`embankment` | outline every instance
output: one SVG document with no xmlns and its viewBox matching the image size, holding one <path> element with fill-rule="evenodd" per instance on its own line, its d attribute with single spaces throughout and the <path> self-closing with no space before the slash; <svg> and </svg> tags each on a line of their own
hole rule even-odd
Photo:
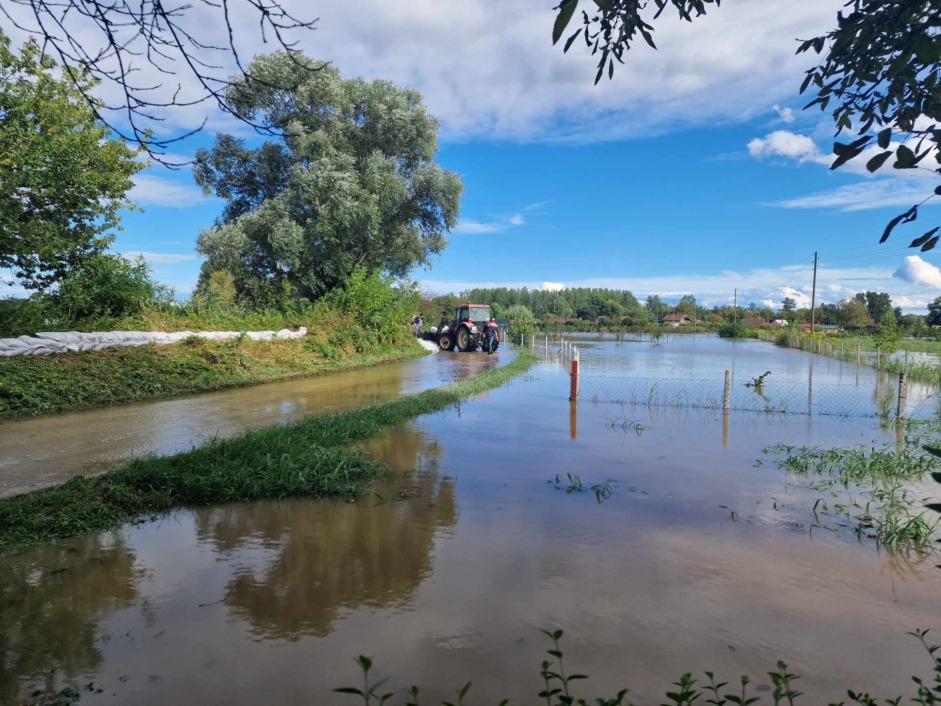
<svg viewBox="0 0 941 706">
<path fill-rule="evenodd" d="M 347 347 L 330 346 L 317 337 L 294 340 L 252 341 L 248 337 L 219 342 L 191 337 L 178 344 L 158 346 L 154 345 L 39 357 L 0 358 L 0 418 L 25 417 L 270 382 L 419 357 L 427 352 L 411 337 L 398 345 Z"/>
</svg>

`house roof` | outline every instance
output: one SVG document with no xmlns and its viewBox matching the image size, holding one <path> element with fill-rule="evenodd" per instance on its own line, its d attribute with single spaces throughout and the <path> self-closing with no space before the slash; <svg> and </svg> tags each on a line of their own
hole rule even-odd
<svg viewBox="0 0 941 706">
<path fill-rule="evenodd" d="M 672 313 L 664 316 L 662 321 L 677 321 L 690 320 L 689 316 L 681 313 Z"/>
</svg>

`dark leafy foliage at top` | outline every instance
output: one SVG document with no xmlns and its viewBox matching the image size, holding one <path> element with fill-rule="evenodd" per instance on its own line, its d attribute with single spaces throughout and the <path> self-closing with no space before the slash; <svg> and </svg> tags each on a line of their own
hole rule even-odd
<svg viewBox="0 0 941 706">
<path fill-rule="evenodd" d="M 837 134 L 855 132 L 854 140 L 834 143 L 834 170 L 866 152 L 868 171 L 875 172 L 891 160 L 893 169 L 918 169 L 941 173 L 941 0 L 848 0 L 836 17 L 837 27 L 821 36 L 800 41 L 797 53 L 812 51 L 821 57 L 820 63 L 808 70 L 800 91 L 816 90 L 816 96 L 806 107 L 818 106 L 823 110 L 831 110 Z M 720 0 L 582 0 L 582 26 L 568 36 L 563 48 L 566 52 L 581 35 L 593 55 L 599 55 L 595 83 L 606 73 L 612 78 L 616 62 L 621 62 L 638 34 L 654 49 L 653 22 L 671 7 L 686 22 L 705 14 L 710 5 L 720 6 Z M 898 225 L 917 220 L 919 206 L 941 193 L 941 185 L 926 189 L 926 199 L 889 221 L 879 242 L 884 242 Z M 564 36 L 581 0 L 561 0 L 553 32 L 554 44 Z M 910 245 L 925 252 L 934 248 L 939 240 L 940 225 L 915 238 Z"/>
</svg>

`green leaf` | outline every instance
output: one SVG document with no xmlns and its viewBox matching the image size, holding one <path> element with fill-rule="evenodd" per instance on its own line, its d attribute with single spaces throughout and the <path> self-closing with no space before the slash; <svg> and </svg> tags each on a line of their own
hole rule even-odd
<svg viewBox="0 0 941 706">
<path fill-rule="evenodd" d="M 923 246 L 939 229 L 939 227 L 935 227 L 935 228 L 931 230 L 919 237 L 912 241 L 909 247 L 914 248 Z"/>
<path fill-rule="evenodd" d="M 563 48 L 563 52 L 567 52 L 576 38 L 581 34 L 581 29 L 571 35 L 566 42 Z"/>
<path fill-rule="evenodd" d="M 935 236 L 926 243 L 921 247 L 921 252 L 927 252 L 933 249 L 937 244 L 939 240 L 939 236 Z"/>
<path fill-rule="evenodd" d="M 887 226 L 879 242 L 884 243 L 888 238 L 893 230 L 899 223 L 906 222 L 911 222 L 917 219 L 917 206 L 913 206 L 910 210 L 892 219 Z"/>
<path fill-rule="evenodd" d="M 929 503 L 931 504 L 926 504 L 926 506 L 925 507 L 935 512 L 941 513 L 941 503 Z"/>
<path fill-rule="evenodd" d="M 897 169 L 904 169 L 913 168 L 916 163 L 916 158 L 914 152 L 909 148 L 904 145 L 900 145 L 896 152 L 896 157 L 897 159 L 893 167 Z"/>
<path fill-rule="evenodd" d="M 876 171 L 883 166 L 883 165 L 893 153 L 890 149 L 875 156 L 868 161 L 866 167 L 869 172 L 872 173 Z"/>
<path fill-rule="evenodd" d="M 871 136 L 864 136 L 848 144 L 835 143 L 833 147 L 833 151 L 838 157 L 830 167 L 831 170 L 836 169 L 860 154 L 872 138 Z"/>
<path fill-rule="evenodd" d="M 569 23 L 574 13 L 579 0 L 563 0 L 558 7 L 559 11 L 554 24 L 553 33 L 553 45 L 558 42 Z"/>
<path fill-rule="evenodd" d="M 937 195 L 941 196 L 941 186 L 937 186 L 934 190 L 935 195 Z"/>
<path fill-rule="evenodd" d="M 888 148 L 890 141 L 892 132 L 891 128 L 886 128 L 879 132 L 877 138 L 878 144 L 880 148 L 884 149 Z"/>
</svg>

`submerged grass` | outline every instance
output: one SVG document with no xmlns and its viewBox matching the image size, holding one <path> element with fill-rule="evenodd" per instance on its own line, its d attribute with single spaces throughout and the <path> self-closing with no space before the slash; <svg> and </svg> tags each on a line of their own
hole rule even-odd
<svg viewBox="0 0 941 706">
<path fill-rule="evenodd" d="M 873 539 L 883 546 L 895 549 L 926 549 L 933 538 L 938 523 L 922 499 L 913 494 L 910 486 L 941 470 L 941 459 L 924 449 L 923 445 L 932 427 L 924 423 L 909 422 L 902 443 L 881 448 L 863 447 L 824 449 L 780 444 L 763 451 L 773 456 L 776 464 L 798 478 L 802 486 L 828 494 L 814 503 L 815 526 L 819 525 L 819 513 L 841 516 L 854 521 L 857 535 Z"/>
<path fill-rule="evenodd" d="M 346 446 L 376 435 L 381 429 L 458 404 L 464 398 L 501 385 L 531 366 L 536 357 L 524 351 L 514 361 L 452 384 L 352 411 L 312 417 L 293 424 L 250 431 L 239 437 L 218 441 L 182 454 L 141 459 L 92 479 L 79 476 L 58 487 L 0 501 L 0 549 L 21 546 L 111 529 L 125 522 L 148 518 L 178 507 L 293 496 L 354 496 L 385 471 L 385 466 Z"/>
</svg>

